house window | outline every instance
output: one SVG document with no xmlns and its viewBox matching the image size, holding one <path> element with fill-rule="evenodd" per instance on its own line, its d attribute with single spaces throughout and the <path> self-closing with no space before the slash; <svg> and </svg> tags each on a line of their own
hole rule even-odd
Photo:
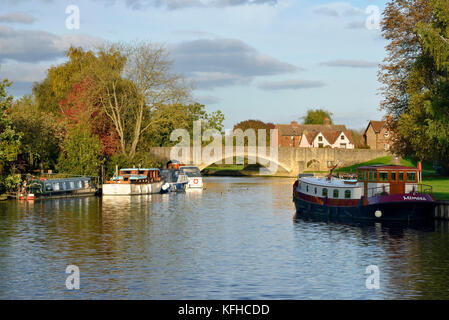
<svg viewBox="0 0 449 320">
<path fill-rule="evenodd" d="M 322 195 L 323 197 L 327 197 L 328 195 L 328 189 L 327 188 L 323 188 L 322 191 Z"/>
<path fill-rule="evenodd" d="M 351 190 L 345 190 L 345 199 L 347 199 L 351 198 Z"/>
<path fill-rule="evenodd" d="M 318 146 L 319 148 L 323 148 L 323 143 L 319 143 Z"/>
<path fill-rule="evenodd" d="M 334 189 L 333 192 L 333 196 L 334 198 L 338 198 L 339 196 L 339 190 L 338 189 Z"/>
<path fill-rule="evenodd" d="M 389 132 L 387 129 L 384 134 L 385 138 L 388 138 L 389 136 Z"/>
<path fill-rule="evenodd" d="M 343 135 L 341 135 L 341 140 L 344 140 L 345 138 L 345 136 Z"/>
<path fill-rule="evenodd" d="M 321 136 L 319 136 L 318 139 L 318 141 L 323 141 L 323 137 Z"/>
<path fill-rule="evenodd" d="M 346 148 L 346 143 L 341 143 L 340 146 L 340 148 Z"/>
<path fill-rule="evenodd" d="M 389 143 L 385 144 L 385 148 L 384 146 L 385 150 L 389 150 L 390 149 L 390 145 L 388 144 Z"/>
</svg>

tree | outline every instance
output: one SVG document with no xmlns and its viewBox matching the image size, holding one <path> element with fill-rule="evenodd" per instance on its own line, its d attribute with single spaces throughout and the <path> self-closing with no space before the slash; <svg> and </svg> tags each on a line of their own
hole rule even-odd
<svg viewBox="0 0 449 320">
<path fill-rule="evenodd" d="M 409 100 L 407 110 L 401 114 L 398 120 L 398 129 L 404 139 L 411 147 L 418 158 L 422 160 L 440 160 L 444 174 L 449 175 L 449 39 L 449 4 L 442 0 L 432 0 L 433 18 L 430 22 L 424 21 L 418 23 L 417 28 L 421 53 L 412 66 L 407 78 L 406 92 Z"/>
<path fill-rule="evenodd" d="M 385 39 L 389 41 L 386 47 L 387 56 L 381 65 L 378 75 L 378 79 L 384 85 L 381 89 L 384 99 L 381 103 L 381 107 L 396 120 L 408 107 L 407 83 L 407 78 L 413 64 L 422 52 L 416 27 L 419 22 L 423 22 L 430 21 L 432 17 L 432 8 L 428 0 L 393 0 L 388 2 L 383 13 L 383 18 L 381 22 L 382 34 Z"/>
<path fill-rule="evenodd" d="M 269 147 L 270 139 L 270 126 L 263 122 L 264 121 L 256 120 L 246 120 L 236 124 L 233 129 L 234 131 L 238 129 L 240 129 L 244 132 L 249 129 L 253 129 L 255 133 L 256 143 L 257 146 L 259 142 L 259 131 L 257 130 L 265 130 L 266 137 L 266 141 L 265 145 Z M 248 139 L 246 136 L 243 144 L 248 145 Z"/>
<path fill-rule="evenodd" d="M 92 70 L 101 93 L 99 102 L 114 124 L 120 139 L 122 152 L 132 159 L 136 154 L 142 135 L 158 122 L 152 117 L 158 106 L 182 103 L 189 95 L 189 88 L 185 85 L 180 77 L 171 71 L 172 62 L 168 58 L 168 53 L 161 47 L 146 43 L 139 43 L 132 45 L 115 45 L 102 49 L 99 53 L 101 63 L 95 66 Z M 122 79 L 122 73 L 126 75 Z"/>
<path fill-rule="evenodd" d="M 15 174 L 9 166 L 18 154 L 20 149 L 21 141 L 21 135 L 14 130 L 8 111 L 11 106 L 13 99 L 13 97 L 7 94 L 6 90 L 12 83 L 5 79 L 0 82 L 0 158 L 0 194 L 16 188 L 20 182 L 20 175 Z"/>
<path fill-rule="evenodd" d="M 59 146 L 63 138 L 63 128 L 57 120 L 56 116 L 51 113 L 41 111 L 36 103 L 31 96 L 25 96 L 11 105 L 9 112 L 14 130 L 22 134 L 20 153 L 27 156 L 30 168 L 41 168 L 48 167 L 53 168 L 56 164 L 59 153 Z"/>
<path fill-rule="evenodd" d="M 323 124 L 325 123 L 325 119 L 327 119 L 331 122 L 328 124 L 332 124 L 332 113 L 323 109 L 309 109 L 304 117 L 302 117 L 304 125 L 305 124 Z"/>
<path fill-rule="evenodd" d="M 62 151 L 58 161 L 57 169 L 61 171 L 72 174 L 92 176 L 98 176 L 100 167 L 102 162 L 100 158 L 101 154 L 101 143 L 98 137 L 91 134 L 90 129 L 82 125 L 77 125 L 71 128 L 62 145 Z"/>
</svg>

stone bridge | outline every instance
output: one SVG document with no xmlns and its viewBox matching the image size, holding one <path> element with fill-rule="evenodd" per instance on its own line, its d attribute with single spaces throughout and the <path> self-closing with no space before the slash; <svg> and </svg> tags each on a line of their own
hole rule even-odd
<svg viewBox="0 0 449 320">
<path fill-rule="evenodd" d="M 348 166 L 381 157 L 388 156 L 392 155 L 385 151 L 365 149 L 311 148 L 302 148 L 278 147 L 274 152 L 258 153 L 253 149 L 246 147 L 242 150 L 238 150 L 234 147 L 231 152 L 226 153 L 224 146 L 220 155 L 204 157 L 198 154 L 195 156 L 193 148 L 191 148 L 187 155 L 182 156 L 182 152 L 176 156 L 172 155 L 172 148 L 168 147 L 154 147 L 149 150 L 150 154 L 160 160 L 166 162 L 170 160 L 179 160 L 184 163 L 196 166 L 201 170 L 211 165 L 220 161 L 223 163 L 233 163 L 234 157 L 239 156 L 248 159 L 254 159 L 254 162 L 270 169 L 274 169 L 273 174 L 280 176 L 295 176 L 305 171 L 329 171 L 329 165 L 334 165 L 338 160 L 344 166 Z"/>
</svg>

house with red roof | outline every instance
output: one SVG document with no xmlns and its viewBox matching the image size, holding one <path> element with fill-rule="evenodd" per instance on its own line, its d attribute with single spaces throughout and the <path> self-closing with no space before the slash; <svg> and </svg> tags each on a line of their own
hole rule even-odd
<svg viewBox="0 0 449 320">
<path fill-rule="evenodd" d="M 371 120 L 369 123 L 362 136 L 362 144 L 370 147 L 370 149 L 379 150 L 389 150 L 391 145 L 390 138 L 390 133 L 386 125 L 386 121 L 377 121 Z"/>
<path fill-rule="evenodd" d="M 317 125 L 299 124 L 295 121 L 293 121 L 289 124 L 278 124 L 274 127 L 278 130 L 278 141 L 280 146 L 285 147 L 294 147 L 339 148 L 354 149 L 354 141 L 352 135 L 345 125 L 332 125 L 327 118 L 324 125 Z"/>
</svg>

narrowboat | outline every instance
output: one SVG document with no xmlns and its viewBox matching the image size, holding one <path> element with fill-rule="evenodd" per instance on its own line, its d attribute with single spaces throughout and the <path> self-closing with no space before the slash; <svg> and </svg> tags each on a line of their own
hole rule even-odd
<svg viewBox="0 0 449 320">
<path fill-rule="evenodd" d="M 203 187 L 203 183 L 201 173 L 198 167 L 192 166 L 181 166 L 179 169 L 181 174 L 183 174 L 187 176 L 188 181 L 187 188 L 198 188 L 202 189 Z"/>
<path fill-rule="evenodd" d="M 407 221 L 424 220 L 431 217 L 436 203 L 432 195 L 432 187 L 419 183 L 419 172 L 417 168 L 395 165 L 371 165 L 357 168 L 356 176 L 352 179 L 342 179 L 332 176 L 333 168 L 327 177 L 319 177 L 299 175 L 293 186 L 293 198 L 298 216 L 312 216 L 343 220 L 345 219 L 362 220 L 397 221 Z"/>
<path fill-rule="evenodd" d="M 163 182 L 162 182 L 159 169 L 155 168 L 124 168 L 117 173 L 108 181 L 102 185 L 102 195 L 140 195 L 160 193 Z"/>
<path fill-rule="evenodd" d="M 99 190 L 89 177 L 77 177 L 75 178 L 47 179 L 48 178 L 33 179 L 24 182 L 24 189 L 19 198 L 21 200 L 31 200 L 43 198 L 56 198 L 71 197 L 90 196 L 95 195 Z"/>
</svg>

